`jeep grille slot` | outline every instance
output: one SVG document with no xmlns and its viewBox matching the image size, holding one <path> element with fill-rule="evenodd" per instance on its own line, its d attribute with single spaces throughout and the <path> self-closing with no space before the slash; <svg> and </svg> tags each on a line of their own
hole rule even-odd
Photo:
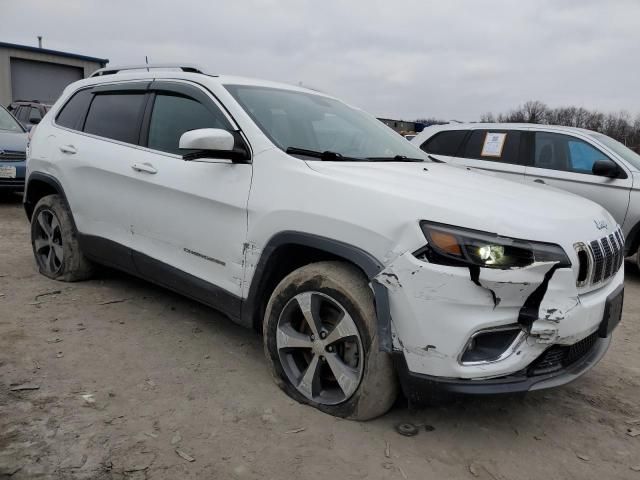
<svg viewBox="0 0 640 480">
<path fill-rule="evenodd" d="M 616 274 L 621 267 L 624 260 L 624 236 L 619 228 L 613 233 L 596 240 L 589 242 L 588 246 L 583 243 L 578 243 L 574 245 L 579 261 L 579 270 L 576 282 L 579 287 L 594 285 L 603 282 Z"/>
</svg>

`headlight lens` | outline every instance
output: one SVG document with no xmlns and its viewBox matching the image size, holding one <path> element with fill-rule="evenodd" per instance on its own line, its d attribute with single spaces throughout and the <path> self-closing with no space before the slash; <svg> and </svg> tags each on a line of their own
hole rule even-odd
<svg viewBox="0 0 640 480">
<path fill-rule="evenodd" d="M 505 269 L 523 267 L 530 265 L 535 262 L 558 262 L 560 267 L 570 267 L 571 263 L 563 249 L 559 245 L 548 243 L 527 241 L 500 236 L 496 234 L 461 228 L 444 224 L 422 221 L 420 225 L 428 242 L 427 246 L 418 253 L 424 254 L 430 262 L 434 263 L 457 266 L 466 266 L 473 265 L 490 268 Z"/>
</svg>

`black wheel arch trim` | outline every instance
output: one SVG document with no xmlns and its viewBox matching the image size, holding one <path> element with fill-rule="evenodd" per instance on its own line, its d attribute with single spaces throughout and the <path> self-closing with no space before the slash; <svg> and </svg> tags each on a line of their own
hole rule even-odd
<svg viewBox="0 0 640 480">
<path fill-rule="evenodd" d="M 29 194 L 29 187 L 35 181 L 44 183 L 51 187 L 57 194 L 61 196 L 69 210 L 71 212 L 70 206 L 63 188 L 59 181 L 51 175 L 40 172 L 32 172 L 26 180 L 25 184 L 23 200 L 23 205 L 28 219 L 30 220 L 37 201 L 35 202 L 31 201 Z M 71 214 L 71 218 L 75 229 L 75 222 Z"/>
<path fill-rule="evenodd" d="M 269 260 L 277 249 L 286 245 L 304 246 L 313 248 L 342 258 L 354 264 L 362 270 L 370 281 L 374 295 L 377 321 L 377 331 L 380 352 L 392 352 L 391 327 L 391 318 L 388 293 L 386 288 L 374 279 L 384 268 L 383 264 L 365 250 L 350 244 L 333 239 L 309 233 L 296 231 L 284 231 L 274 235 L 267 243 L 263 249 L 252 279 L 247 298 L 243 301 L 241 318 L 243 324 L 261 330 L 262 319 L 257 317 L 257 311 L 260 307 L 261 296 L 265 287 L 269 272 Z"/>
</svg>

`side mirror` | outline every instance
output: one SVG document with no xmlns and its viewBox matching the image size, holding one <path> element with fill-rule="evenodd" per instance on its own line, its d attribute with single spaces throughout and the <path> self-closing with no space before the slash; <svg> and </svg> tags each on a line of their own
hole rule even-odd
<svg viewBox="0 0 640 480">
<path fill-rule="evenodd" d="M 184 160 L 190 160 L 212 158 L 230 159 L 235 163 L 249 163 L 250 156 L 248 151 L 242 138 L 238 133 L 216 128 L 205 128 L 188 131 L 184 133 L 179 140 L 179 149 L 193 150 L 183 156 Z"/>
<path fill-rule="evenodd" d="M 185 149 L 211 151 L 233 151 L 234 139 L 231 133 L 225 130 L 212 128 L 205 129 L 197 129 L 186 132 L 179 138 L 179 149 Z"/>
<path fill-rule="evenodd" d="M 30 124 L 36 125 L 40 123 L 41 122 L 41 118 L 30 118 L 29 121 Z"/>
<path fill-rule="evenodd" d="M 592 167 L 592 173 L 595 175 L 612 178 L 615 178 L 619 176 L 620 170 L 617 164 L 611 160 L 605 159 L 607 160 L 599 160 L 594 163 Z"/>
</svg>

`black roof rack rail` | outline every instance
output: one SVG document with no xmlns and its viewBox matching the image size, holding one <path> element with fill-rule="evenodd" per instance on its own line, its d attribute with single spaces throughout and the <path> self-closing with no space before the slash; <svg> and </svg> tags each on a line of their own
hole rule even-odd
<svg viewBox="0 0 640 480">
<path fill-rule="evenodd" d="M 182 64 L 140 64 L 138 65 L 132 65 L 108 67 L 99 69 L 92 73 L 89 78 L 107 75 L 111 75 L 128 70 L 145 70 L 150 71 L 150 69 L 181 69 L 183 72 L 204 74 L 203 69 L 196 65 Z"/>
</svg>

